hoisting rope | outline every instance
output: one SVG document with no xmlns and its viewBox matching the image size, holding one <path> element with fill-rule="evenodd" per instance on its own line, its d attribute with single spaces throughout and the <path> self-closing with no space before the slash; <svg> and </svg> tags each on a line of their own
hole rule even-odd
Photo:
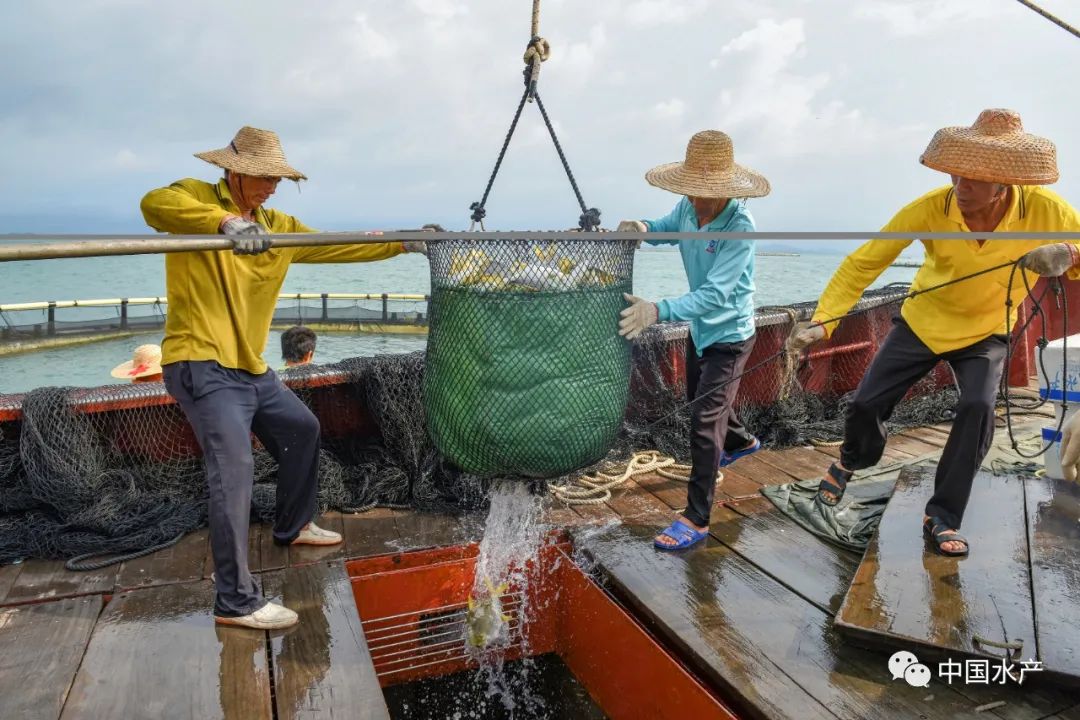
<svg viewBox="0 0 1080 720">
<path fill-rule="evenodd" d="M 586 505 L 601 504 L 610 498 L 612 489 L 624 483 L 632 476 L 655 472 L 671 479 L 687 481 L 690 466 L 676 464 L 676 460 L 653 449 L 635 453 L 627 465 L 610 464 L 595 472 L 557 484 L 549 484 L 549 489 L 554 496 L 568 505 Z M 1021 453 L 1011 425 L 1012 399 L 1007 389 L 1007 378 L 1013 347 L 1037 316 L 1042 318 L 1043 330 L 1039 342 L 1039 364 L 1043 362 L 1042 354 L 1046 346 L 1046 319 L 1040 306 L 1046 291 L 1036 299 L 1025 274 L 1021 273 L 1033 307 L 1032 313 L 1012 339 L 1011 317 L 1013 280 L 1019 267 L 1018 261 L 1010 261 L 922 289 L 912 291 L 887 301 L 852 310 L 842 316 L 821 321 L 820 325 L 832 324 L 853 317 L 1006 268 L 1011 268 L 1006 304 L 1006 332 L 1008 337 L 1005 365 L 1002 375 L 1002 392 L 1005 402 L 1005 413 L 1010 441 L 1014 451 L 1026 458 L 1034 458 L 1046 452 L 1046 448 L 1035 454 L 1028 456 Z M 798 354 L 789 352 L 785 343 L 785 348 L 770 355 L 717 386 L 723 387 L 752 373 L 782 357 L 785 359 L 785 377 L 782 383 L 782 392 L 788 393 L 797 382 Z M 708 396 L 701 395 L 646 426 L 647 430 L 669 420 Z M 789 338 L 797 331 L 795 308 L 770 308 L 787 311 L 793 322 Z M 1054 281 L 1050 285 L 1057 294 L 1064 295 L 1064 288 Z M 1047 399 L 1041 398 L 1036 404 L 1020 408 L 1029 411 L 1044 404 Z M 1063 310 L 1064 326 L 1067 332 L 1067 310 Z M 1057 427 L 1060 434 L 1064 417 L 1063 413 Z M 816 441 L 823 446 L 832 444 L 824 441 Z M 718 472 L 718 480 L 722 479 L 722 474 Z M 1067 306 L 1067 299 L 1060 305 Z"/>
<path fill-rule="evenodd" d="M 523 57 L 525 62 L 524 77 L 525 88 L 517 107 L 481 199 L 470 205 L 471 215 L 470 232 L 479 224 L 480 230 L 484 229 L 483 221 L 486 216 L 486 205 L 494 183 L 526 102 L 536 102 L 581 210 L 578 226 L 582 231 L 593 231 L 599 227 L 601 212 L 596 208 L 587 208 L 568 161 L 538 92 L 537 87 L 541 64 L 550 57 L 550 43 L 539 35 L 539 18 L 540 0 L 533 0 L 531 34 Z"/>
<path fill-rule="evenodd" d="M 1070 25 L 1064 21 L 1045 10 L 1029 0 L 1017 0 L 1022 4 L 1073 35 L 1080 38 L 1080 30 Z"/>
</svg>

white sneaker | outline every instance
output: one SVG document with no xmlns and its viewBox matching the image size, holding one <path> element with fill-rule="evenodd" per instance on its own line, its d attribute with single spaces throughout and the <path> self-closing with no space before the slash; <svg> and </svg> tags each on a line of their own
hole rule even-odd
<svg viewBox="0 0 1080 720">
<path fill-rule="evenodd" d="M 311 522 L 301 530 L 298 536 L 290 544 L 320 545 L 318 546 L 335 545 L 342 542 L 342 535 L 338 533 L 320 528 L 313 522 Z"/>
<path fill-rule="evenodd" d="M 298 621 L 297 613 L 285 607 L 268 601 L 267 604 L 257 611 L 240 617 L 227 617 L 215 616 L 215 622 L 219 624 L 240 626 L 254 629 L 271 630 L 286 628 L 295 625 Z"/>
</svg>

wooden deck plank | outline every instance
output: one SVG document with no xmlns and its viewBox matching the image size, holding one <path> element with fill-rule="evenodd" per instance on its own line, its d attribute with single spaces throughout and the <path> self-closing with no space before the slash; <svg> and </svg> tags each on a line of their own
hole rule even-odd
<svg viewBox="0 0 1080 720">
<path fill-rule="evenodd" d="M 917 428 L 910 428 L 898 433 L 906 437 L 911 437 L 938 448 L 944 448 L 947 438 L 946 434 L 930 428 L 919 427 Z"/>
<path fill-rule="evenodd" d="M 758 457 L 764 450 L 754 455 L 742 458 L 738 462 L 737 471 L 742 475 L 761 485 L 779 485 L 789 483 L 796 479 L 794 475 L 766 462 Z"/>
<path fill-rule="evenodd" d="M 266 657 L 266 633 L 214 624 L 212 616 L 213 590 L 207 581 L 169 585 L 131 591 L 114 596 L 99 620 L 61 716 L 64 720 L 112 718 L 199 719 L 236 718 L 270 719 L 271 715 L 269 673 Z"/>
<path fill-rule="evenodd" d="M 344 542 L 333 545 L 326 546 L 304 545 L 292 545 L 288 546 L 289 566 L 295 566 L 340 559 L 346 557 L 346 546 Z M 344 540 L 342 513 L 335 511 L 330 511 L 321 515 L 314 520 L 315 524 L 323 529 L 341 534 Z"/>
<path fill-rule="evenodd" d="M 31 605 L 0 609 L 0 644 L 5 650 L 0 656 L 0 717 L 24 720 L 56 720 L 60 714 L 102 606 L 101 596 L 85 596 Z"/>
<path fill-rule="evenodd" d="M 887 447 L 907 454 L 913 457 L 922 457 L 939 455 L 941 451 L 941 447 L 935 444 L 924 441 L 916 437 L 909 436 L 902 433 L 893 433 L 889 435 L 887 442 Z"/>
<path fill-rule="evenodd" d="M 716 494 L 723 494 L 732 499 L 751 496 L 759 494 L 761 485 L 739 471 L 736 466 L 722 468 L 723 480 Z"/>
<path fill-rule="evenodd" d="M 23 567 L 23 563 L 0 566 L 0 606 L 5 602 L 7 594 L 14 585 Z"/>
<path fill-rule="evenodd" d="M 1076 625 L 1080 614 L 1080 485 L 1074 482 L 1036 477 L 1025 482 L 1036 628 L 1039 656 L 1047 672 L 1067 676 L 1080 685 L 1080 628 Z"/>
<path fill-rule="evenodd" d="M 654 473 L 646 473 L 635 478 L 635 482 L 641 487 L 655 496 L 673 510 L 680 510 L 685 508 L 687 500 L 687 483 L 664 477 Z"/>
<path fill-rule="evenodd" d="M 612 497 L 607 504 L 618 513 L 624 520 L 654 523 L 663 522 L 671 518 L 672 512 L 670 507 L 650 492 L 641 487 L 632 477 L 623 485 L 613 491 Z"/>
<path fill-rule="evenodd" d="M 479 540 L 479 534 L 476 529 L 477 520 L 461 515 L 453 515 L 429 512 L 409 511 L 394 516 L 400 538 L 400 547 L 405 550 L 413 550 L 458 545 Z"/>
<path fill-rule="evenodd" d="M 739 709 L 756 718 L 796 718 L 887 719 L 921 717 L 929 720 L 986 717 L 973 711 L 974 703 L 946 687 L 916 688 L 890 680 L 886 657 L 842 643 L 830 629 L 830 615 L 794 594 L 726 546 L 715 541 L 686 553 L 655 553 L 648 529 L 620 525 L 580 539 L 581 547 L 596 560 L 621 597 L 647 617 L 653 629 L 685 653 L 685 659 L 726 695 L 738 699 Z"/>
<path fill-rule="evenodd" d="M 995 641 L 1021 639 L 1026 653 L 1035 653 L 1022 482 L 1017 478 L 980 473 L 975 480 L 963 530 L 972 545 L 971 556 L 959 560 L 938 555 L 927 547 L 920 531 L 924 507 L 933 491 L 935 466 L 931 464 L 902 470 L 890 501 L 837 616 L 838 629 L 855 639 L 894 648 L 911 645 L 932 653 L 934 649 L 951 657 L 988 654 L 974 643 L 976 635 Z"/>
<path fill-rule="evenodd" d="M 760 496 L 721 508 L 714 508 L 710 534 L 773 578 L 825 611 L 834 614 L 840 605 L 859 563 L 859 556 L 823 541 L 801 527 L 778 510 L 768 499 Z"/>
<path fill-rule="evenodd" d="M 340 561 L 289 568 L 264 575 L 264 589 L 268 598 L 293 609 L 300 614 L 300 624 L 290 632 L 271 634 L 271 649 L 275 682 L 275 699 L 276 717 L 280 720 L 331 718 L 390 719 L 366 643 L 348 577 Z"/>
<path fill-rule="evenodd" d="M 113 565 L 96 571 L 76 572 L 66 570 L 62 561 L 32 559 L 22 563 L 22 570 L 4 600 L 5 604 L 16 604 L 84 595 L 106 593 L 111 592 L 115 586 L 120 565 Z"/>
<path fill-rule="evenodd" d="M 764 449 L 755 454 L 754 457 L 777 468 L 799 480 L 820 478 L 828 468 L 828 461 L 810 448 L 793 447 L 782 450 L 776 450 Z"/>
<path fill-rule="evenodd" d="M 117 579 L 117 589 L 128 589 L 193 581 L 202 579 L 209 545 L 209 530 L 204 528 L 187 534 L 176 544 L 146 556 L 125 562 L 120 567 Z"/>
<path fill-rule="evenodd" d="M 275 544 L 271 525 L 263 525 L 259 537 L 259 556 L 262 571 L 280 569 L 289 566 L 290 546 Z"/>
<path fill-rule="evenodd" d="M 344 514 L 342 518 L 347 557 L 356 558 L 385 554 L 397 551 L 400 547 L 399 541 L 400 537 L 395 519 L 399 511 L 377 508 L 362 513 Z"/>
</svg>

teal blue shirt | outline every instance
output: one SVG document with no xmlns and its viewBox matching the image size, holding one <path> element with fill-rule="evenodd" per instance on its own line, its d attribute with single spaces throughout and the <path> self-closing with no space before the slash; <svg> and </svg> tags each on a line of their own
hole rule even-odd
<svg viewBox="0 0 1080 720">
<path fill-rule="evenodd" d="M 681 297 L 661 300 L 657 303 L 659 321 L 689 321 L 692 338 L 699 356 L 705 347 L 718 343 L 730 343 L 744 341 L 754 335 L 754 240 L 697 240 L 688 239 L 645 241 L 653 245 L 678 245 L 691 290 Z M 645 221 L 649 232 L 755 232 L 754 221 L 743 201 L 732 199 L 715 219 L 703 228 L 699 228 L 696 213 L 690 201 L 684 197 L 668 215 L 657 220 Z"/>
</svg>

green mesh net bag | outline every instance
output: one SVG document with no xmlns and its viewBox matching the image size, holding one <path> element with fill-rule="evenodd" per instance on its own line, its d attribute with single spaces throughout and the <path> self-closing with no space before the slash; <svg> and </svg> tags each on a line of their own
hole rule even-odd
<svg viewBox="0 0 1080 720">
<path fill-rule="evenodd" d="M 600 460 L 612 446 L 624 415 L 628 398 L 631 347 L 617 332 L 620 310 L 626 306 L 623 296 L 632 286 L 633 244 L 625 241 L 606 241 L 598 238 L 554 242 L 527 240 L 453 240 L 430 244 L 431 283 L 430 322 L 424 389 L 424 403 L 432 439 L 443 456 L 463 470 L 480 476 L 511 475 L 538 478 L 559 476 Z"/>
</svg>

